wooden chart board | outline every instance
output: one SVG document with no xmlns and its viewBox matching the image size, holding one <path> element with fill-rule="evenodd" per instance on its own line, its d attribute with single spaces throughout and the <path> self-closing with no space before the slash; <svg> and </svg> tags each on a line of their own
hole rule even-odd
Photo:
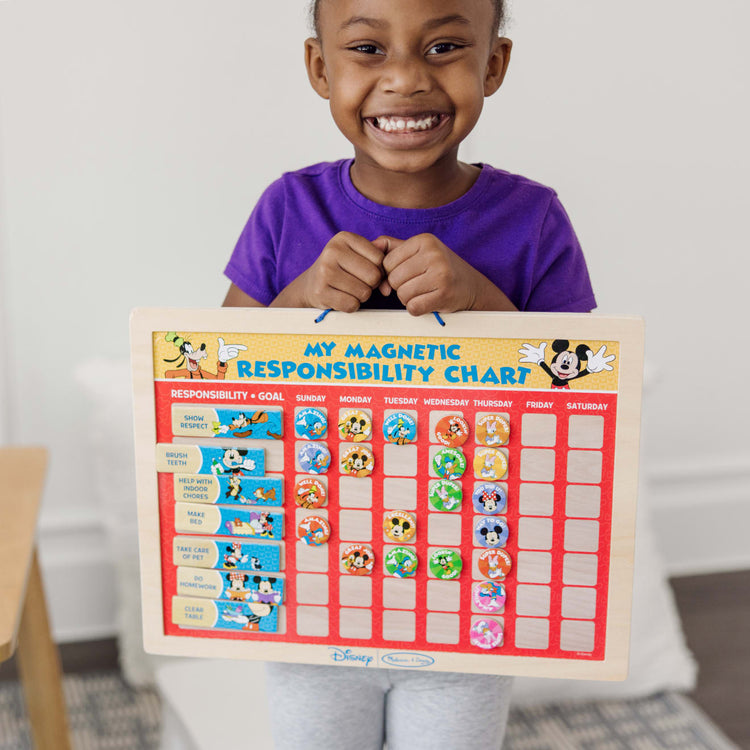
<svg viewBox="0 0 750 750">
<path fill-rule="evenodd" d="M 317 324 L 312 310 L 246 309 L 199 310 L 140 309 L 131 318 L 138 502 L 146 650 L 166 654 L 593 679 L 623 679 L 627 673 L 643 352 L 643 322 L 638 318 L 572 314 L 462 313 L 446 316 L 442 328 L 434 316 L 415 318 L 398 311 L 331 313 Z"/>
</svg>

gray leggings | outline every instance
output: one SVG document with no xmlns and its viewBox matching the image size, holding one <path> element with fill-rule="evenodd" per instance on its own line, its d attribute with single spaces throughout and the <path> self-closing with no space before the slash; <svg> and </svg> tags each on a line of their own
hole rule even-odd
<svg viewBox="0 0 750 750">
<path fill-rule="evenodd" d="M 409 670 L 322 666 L 276 663 L 267 663 L 268 691 L 275 750 L 381 750 L 385 740 L 389 750 L 499 750 L 502 745 L 508 713 L 512 681 L 509 677 Z"/>
</svg>

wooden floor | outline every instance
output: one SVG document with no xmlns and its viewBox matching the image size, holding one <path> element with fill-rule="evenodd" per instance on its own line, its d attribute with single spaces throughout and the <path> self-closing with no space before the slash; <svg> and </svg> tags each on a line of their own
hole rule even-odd
<svg viewBox="0 0 750 750">
<path fill-rule="evenodd" d="M 700 670 L 697 688 L 691 697 L 733 741 L 745 750 L 750 750 L 750 570 L 737 572 L 677 578 L 671 581 L 689 645 L 698 662 Z M 61 648 L 63 670 L 68 673 L 117 668 L 117 649 L 114 639 L 93 642 L 65 644 Z M 14 660 L 0 665 L 0 680 L 16 678 Z"/>
<path fill-rule="evenodd" d="M 691 696 L 724 732 L 732 740 L 745 750 L 750 750 L 750 570 L 728 573 L 676 578 L 671 581 L 689 646 L 696 658 L 700 669 L 697 688 Z"/>
</svg>

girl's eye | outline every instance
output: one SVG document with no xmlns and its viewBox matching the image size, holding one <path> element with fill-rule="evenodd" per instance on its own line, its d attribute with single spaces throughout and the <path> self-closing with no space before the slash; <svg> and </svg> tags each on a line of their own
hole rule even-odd
<svg viewBox="0 0 750 750">
<path fill-rule="evenodd" d="M 439 55 L 454 51 L 454 50 L 461 49 L 461 45 L 449 42 L 442 42 L 432 46 L 428 51 L 427 55 Z"/>
<path fill-rule="evenodd" d="M 362 44 L 349 48 L 354 51 L 369 55 L 382 54 L 382 51 L 378 49 L 375 45 L 369 44 Z"/>
</svg>

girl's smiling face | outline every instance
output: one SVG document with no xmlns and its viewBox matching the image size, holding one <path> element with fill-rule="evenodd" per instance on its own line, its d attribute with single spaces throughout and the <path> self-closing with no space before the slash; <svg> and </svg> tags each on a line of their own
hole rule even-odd
<svg viewBox="0 0 750 750">
<path fill-rule="evenodd" d="M 306 62 L 311 83 L 319 95 L 329 100 L 332 114 L 339 129 L 355 148 L 355 161 L 361 167 L 370 166 L 393 172 L 419 173 L 446 159 L 457 164 L 458 147 L 475 126 L 481 112 L 484 98 L 495 92 L 502 82 L 509 58 L 510 40 L 491 36 L 495 5 L 487 0 L 322 0 L 319 17 L 319 38 L 306 41 Z"/>
</svg>

